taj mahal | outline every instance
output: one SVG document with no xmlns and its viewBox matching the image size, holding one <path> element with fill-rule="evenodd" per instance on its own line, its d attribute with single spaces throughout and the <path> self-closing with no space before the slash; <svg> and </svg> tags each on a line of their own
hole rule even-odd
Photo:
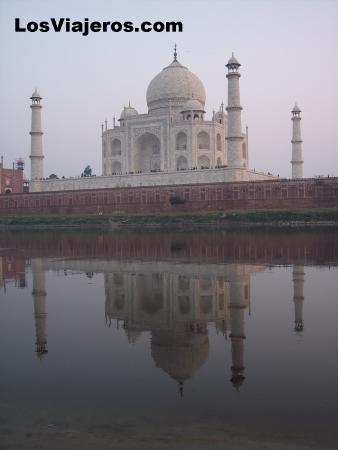
<svg viewBox="0 0 338 450">
<path fill-rule="evenodd" d="M 242 108 L 240 100 L 240 65 L 233 53 L 227 64 L 228 103 L 226 109 L 222 103 L 217 112 L 213 111 L 210 120 L 206 118 L 205 104 L 206 100 L 206 90 L 201 80 L 186 67 L 179 62 L 175 45 L 173 61 L 151 80 L 146 92 L 148 113 L 140 113 L 130 104 L 124 107 L 118 120 L 114 118 L 112 126 L 108 126 L 107 119 L 102 126 L 102 175 L 94 177 L 72 177 L 65 179 L 45 179 L 43 165 L 44 158 L 41 121 L 42 98 L 36 89 L 31 98 L 32 121 L 31 136 L 31 169 L 30 192 L 36 192 L 127 187 L 194 184 L 216 182 L 273 180 L 279 177 L 249 169 L 248 128 L 243 132 L 241 117 Z M 296 104 L 292 111 L 293 130 L 292 139 L 292 178 L 303 178 L 302 142 L 300 128 L 300 110 Z"/>
</svg>

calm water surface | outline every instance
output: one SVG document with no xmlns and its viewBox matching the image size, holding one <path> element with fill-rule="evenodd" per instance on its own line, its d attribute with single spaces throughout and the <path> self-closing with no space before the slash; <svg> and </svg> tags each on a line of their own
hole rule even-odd
<svg viewBox="0 0 338 450">
<path fill-rule="evenodd" d="M 170 234 L 50 233 L 0 233 L 0 333 L 1 387 L 0 414 L 2 434 L 9 448 L 15 448 L 15 436 L 25 432 L 27 438 L 37 430 L 43 435 L 52 431 L 75 432 L 121 433 L 125 430 L 149 430 L 148 436 L 160 429 L 198 426 L 204 435 L 223 427 L 239 434 L 283 438 L 320 448 L 336 448 L 338 412 L 338 368 L 337 353 L 338 331 L 338 233 L 190 233 Z"/>
</svg>

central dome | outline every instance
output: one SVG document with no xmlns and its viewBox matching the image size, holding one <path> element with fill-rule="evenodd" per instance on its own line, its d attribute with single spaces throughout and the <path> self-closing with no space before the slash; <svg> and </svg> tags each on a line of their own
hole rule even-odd
<svg viewBox="0 0 338 450">
<path fill-rule="evenodd" d="M 157 75 L 153 78 L 148 87 L 146 95 L 149 112 L 160 110 L 163 112 L 170 107 L 174 109 L 180 110 L 189 99 L 193 98 L 201 102 L 204 108 L 206 98 L 205 89 L 201 80 L 175 59 L 170 65 L 166 67 Z"/>
</svg>

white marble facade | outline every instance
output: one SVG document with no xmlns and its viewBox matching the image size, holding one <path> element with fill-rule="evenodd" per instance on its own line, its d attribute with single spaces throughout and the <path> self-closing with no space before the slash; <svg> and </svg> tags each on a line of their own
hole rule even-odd
<svg viewBox="0 0 338 450">
<path fill-rule="evenodd" d="M 206 97 L 204 86 L 198 77 L 177 61 L 177 56 L 175 51 L 173 62 L 162 70 L 149 84 L 146 95 L 148 108 L 148 114 L 139 114 L 130 104 L 122 110 L 118 125 L 115 120 L 112 128 L 104 127 L 102 135 L 102 174 L 106 176 L 118 174 L 159 172 L 158 171 L 170 172 L 191 169 L 217 168 L 228 166 L 227 145 L 228 116 L 225 112 L 222 104 L 217 112 L 213 112 L 211 120 L 205 120 L 205 113 L 204 109 Z M 247 168 L 247 139 L 246 134 L 242 133 L 242 142 L 241 167 Z"/>
<path fill-rule="evenodd" d="M 43 192 L 71 190 L 147 186 L 192 184 L 220 182 L 270 180 L 276 178 L 272 175 L 250 170 L 248 163 L 248 135 L 242 131 L 239 78 L 239 70 L 240 64 L 233 54 L 226 65 L 228 84 L 228 103 L 225 109 L 223 104 L 211 114 L 211 120 L 206 120 L 204 107 L 206 99 L 205 89 L 200 79 L 178 61 L 175 48 L 173 61 L 151 80 L 146 93 L 148 113 L 140 114 L 130 104 L 124 108 L 118 120 L 113 119 L 113 126 L 109 128 L 106 120 L 102 128 L 102 176 L 61 179 L 45 179 L 33 176 L 30 182 L 30 192 Z M 42 164 L 43 155 L 41 150 L 40 159 L 32 158 L 32 165 Z M 36 153 L 32 144 L 31 159 Z M 32 173 L 37 171 L 32 166 Z"/>
</svg>

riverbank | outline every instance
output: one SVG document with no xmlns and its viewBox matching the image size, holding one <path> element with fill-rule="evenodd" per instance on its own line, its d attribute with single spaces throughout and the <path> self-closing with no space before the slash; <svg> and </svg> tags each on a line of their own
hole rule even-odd
<svg viewBox="0 0 338 450">
<path fill-rule="evenodd" d="M 190 228 L 194 229 L 207 228 L 230 228 L 277 227 L 281 228 L 318 227 L 338 227 L 338 208 L 329 208 L 327 209 L 294 209 L 248 210 L 218 211 L 214 212 L 163 214 L 76 214 L 38 215 L 12 215 L 0 216 L 0 229 L 23 229 L 88 228 L 124 229 L 128 228 L 159 229 L 167 228 L 171 229 Z"/>
<path fill-rule="evenodd" d="M 216 450 L 316 450 L 336 450 L 336 434 L 331 429 L 329 433 L 308 431 L 301 431 L 284 433 L 280 431 L 259 430 L 253 431 L 243 426 L 234 427 L 220 422 L 212 424 L 198 421 L 194 424 L 188 423 L 181 425 L 171 423 L 167 426 L 148 424 L 136 424 L 132 422 L 120 420 L 111 425 L 105 424 L 89 426 L 74 426 L 70 427 L 52 424 L 36 424 L 30 428 L 20 426 L 16 427 L 1 427 L 1 434 L 3 438 L 1 449 L 6 450 L 16 450 L 20 449 L 31 450 L 41 449 L 48 450 L 104 450 L 108 449 L 117 450 L 159 450 L 206 450 L 212 448 Z"/>
</svg>

